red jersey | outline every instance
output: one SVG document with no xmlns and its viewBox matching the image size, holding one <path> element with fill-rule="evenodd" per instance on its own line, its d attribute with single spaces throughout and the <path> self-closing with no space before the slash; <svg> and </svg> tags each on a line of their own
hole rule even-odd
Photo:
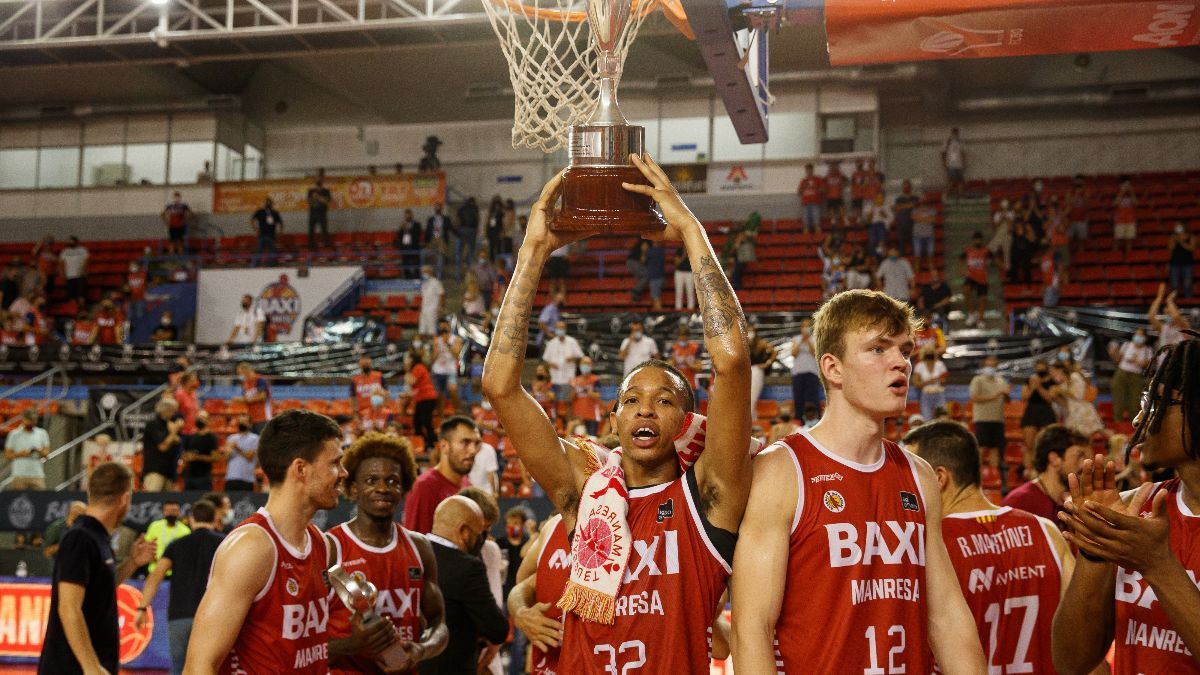
<svg viewBox="0 0 1200 675">
<path fill-rule="evenodd" d="M 1087 222 L 1087 195 L 1081 190 L 1072 193 L 1068 200 L 1068 219 L 1072 222 Z"/>
<path fill-rule="evenodd" d="M 940 329 L 935 326 L 928 326 L 914 332 L 915 347 L 914 354 L 914 359 L 919 358 L 918 354 L 926 349 L 935 349 L 944 346 L 944 337 Z"/>
<path fill-rule="evenodd" d="M 328 562 L 326 542 L 320 530 L 310 523 L 306 528 L 309 543 L 305 552 L 299 552 L 281 538 L 265 508 L 257 511 L 237 527 L 258 527 L 266 533 L 274 545 L 274 563 L 271 577 L 250 606 L 234 644 L 218 671 L 223 675 L 325 675 L 328 671 L 328 628 L 330 600 L 323 574 Z"/>
<path fill-rule="evenodd" d="M 414 365 L 410 372 L 414 381 L 411 387 L 412 398 L 413 402 L 417 402 L 439 398 L 437 392 L 433 385 L 429 371 L 424 364 L 419 363 Z"/>
<path fill-rule="evenodd" d="M 986 247 L 980 246 L 971 246 L 966 248 L 963 255 L 966 261 L 967 273 L 967 278 L 977 283 L 984 284 L 988 284 L 988 275 L 987 264 L 990 257 L 990 253 Z"/>
<path fill-rule="evenodd" d="M 1156 593 L 1138 572 L 1117 566 L 1115 589 L 1115 650 L 1114 675 L 1144 673 L 1200 673 L 1200 668 L 1157 601 Z M 1200 587 L 1200 514 L 1191 512 L 1182 498 L 1182 482 L 1177 478 L 1157 484 L 1140 513 L 1143 517 L 1151 512 L 1154 494 L 1161 490 L 1167 491 L 1166 508 L 1169 525 L 1169 539 L 1172 552 L 1185 568 L 1192 582 Z"/>
<path fill-rule="evenodd" d="M 1117 201 L 1116 210 L 1114 217 L 1114 223 L 1119 224 L 1136 223 L 1135 206 L 1135 201 L 1133 197 L 1129 195 L 1121 196 Z"/>
<path fill-rule="evenodd" d="M 474 408 L 473 417 L 480 429 L 482 441 L 491 445 L 495 448 L 499 448 L 500 444 L 500 435 L 495 429 L 499 428 L 498 418 L 494 410 L 484 408 L 482 406 Z M 490 427 L 483 427 L 484 423 Z"/>
<path fill-rule="evenodd" d="M 118 331 L 120 327 L 124 322 L 123 317 L 118 313 L 101 311 L 96 314 L 95 320 L 97 328 L 97 333 L 96 342 L 101 345 L 114 344 L 118 344 Z"/>
<path fill-rule="evenodd" d="M 346 522 L 328 531 L 333 539 L 340 565 L 348 572 L 374 584 L 378 591 L 374 609 L 377 615 L 389 618 L 395 626 L 400 639 L 407 641 L 419 641 L 422 630 L 421 602 L 424 585 L 424 565 L 411 535 L 398 524 L 394 524 L 394 535 L 391 543 L 383 547 L 375 547 L 365 544 L 354 535 Z M 329 598 L 331 607 L 329 633 L 331 640 L 349 637 L 351 613 L 331 591 Z M 360 657 L 339 657 L 331 664 L 330 673 L 334 675 L 383 672 L 373 660 Z"/>
<path fill-rule="evenodd" d="M 1051 646 L 1051 626 L 1060 596 L 1062 580 L 1060 555 L 1046 533 L 1043 522 L 1034 515 L 1009 507 L 999 509 L 945 515 L 942 522 L 943 537 L 953 566 L 973 617 L 992 672 L 1017 673 L 1054 673 Z"/>
<path fill-rule="evenodd" d="M 180 433 L 186 435 L 196 434 L 196 420 L 199 409 L 198 396 L 195 390 L 191 391 L 183 387 L 179 387 L 174 393 L 174 397 L 178 405 L 178 413 L 183 417 L 184 423 Z"/>
<path fill-rule="evenodd" d="M 403 524 L 406 529 L 421 534 L 427 534 L 432 530 L 434 513 L 438 505 L 447 498 L 456 494 L 462 489 L 471 485 L 469 478 L 464 476 L 459 484 L 453 483 L 435 467 L 426 470 L 418 476 L 412 488 L 406 496 L 403 514 Z"/>
<path fill-rule="evenodd" d="M 867 172 L 867 176 L 862 189 L 862 197 L 865 203 L 871 201 L 882 192 L 882 175 L 877 172 Z"/>
<path fill-rule="evenodd" d="M 671 346 L 672 363 L 687 380 L 693 389 L 696 387 L 696 377 L 694 368 L 699 346 L 697 343 L 689 341 L 685 344 L 682 344 L 677 341 Z"/>
<path fill-rule="evenodd" d="M 700 515 L 694 466 L 672 482 L 644 488 L 629 488 L 627 521 L 633 545 L 616 603 L 615 620 L 612 626 L 583 621 L 573 612 L 566 616 L 558 672 L 574 675 L 610 673 L 708 673 L 711 659 L 709 628 L 730 573 L 735 535 L 709 525 Z"/>
<path fill-rule="evenodd" d="M 780 440 L 791 454 L 795 466 L 799 495 L 790 537 L 787 580 L 776 630 L 776 660 L 781 673 L 887 672 L 930 673 L 932 665 L 927 629 L 925 503 L 913 459 L 894 443 L 884 440 L 880 458 L 869 466 L 838 458 L 803 431 Z"/>
<path fill-rule="evenodd" d="M 843 191 L 846 179 L 844 175 L 839 171 L 835 171 L 825 176 L 826 195 L 826 199 L 831 200 L 842 199 Z"/>
<path fill-rule="evenodd" d="M 352 394 L 356 402 L 357 409 L 361 410 L 370 406 L 370 400 L 372 395 L 376 388 L 384 388 L 384 383 L 382 373 L 378 371 L 372 371 L 368 373 L 361 373 L 357 374 L 352 377 Z"/>
<path fill-rule="evenodd" d="M 549 603 L 551 607 L 547 616 L 562 621 L 564 612 L 555 605 L 562 595 L 570 576 L 570 570 L 572 562 L 571 547 L 561 516 L 555 516 L 539 554 L 536 574 L 535 603 Z M 548 652 L 543 652 L 532 645 L 532 666 L 531 675 L 554 675 L 558 674 L 559 648 L 553 648 Z"/>
<path fill-rule="evenodd" d="M 798 188 L 801 198 L 801 203 L 805 205 L 814 204 L 820 204 L 823 202 L 824 180 L 816 176 L 802 178 Z"/>
<path fill-rule="evenodd" d="M 388 408 L 382 406 L 378 408 L 370 407 L 360 410 L 359 417 L 363 431 L 385 431 L 391 422 L 392 414 Z"/>
<path fill-rule="evenodd" d="M 0 344 L 8 346 L 13 346 L 25 344 L 25 339 L 23 331 L 10 330 L 6 329 L 4 330 L 0 330 Z"/>
<path fill-rule="evenodd" d="M 265 392 L 266 397 L 260 401 L 254 402 L 247 401 L 247 410 L 249 418 L 252 424 L 268 422 L 272 417 L 270 385 L 266 379 L 256 374 L 250 378 L 242 380 L 242 395 L 245 400 Z"/>
<path fill-rule="evenodd" d="M 133 301 L 140 301 L 144 300 L 145 295 L 147 274 L 143 271 L 129 273 L 127 277 L 127 284 L 130 290 L 130 299 Z"/>
<path fill-rule="evenodd" d="M 870 174 L 864 170 L 859 169 L 852 174 L 850 179 L 851 193 L 853 199 L 862 199 L 865 187 L 869 179 Z"/>
<path fill-rule="evenodd" d="M 572 403 L 572 415 L 582 420 L 589 421 L 600 421 L 602 414 L 602 401 L 591 396 L 592 392 L 596 391 L 599 376 L 589 373 L 575 376 L 572 381 L 574 396 Z"/>
<path fill-rule="evenodd" d="M 96 322 L 89 320 L 76 321 L 73 326 L 70 337 L 70 343 L 73 345 L 88 345 L 92 343 L 92 334 L 96 329 Z"/>
</svg>

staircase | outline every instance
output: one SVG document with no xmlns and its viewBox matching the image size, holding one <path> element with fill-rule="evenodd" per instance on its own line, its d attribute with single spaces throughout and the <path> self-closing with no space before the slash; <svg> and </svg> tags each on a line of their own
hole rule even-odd
<svg viewBox="0 0 1200 675">
<path fill-rule="evenodd" d="M 985 244 L 990 241 L 992 228 L 990 202 L 987 197 L 969 197 L 954 200 L 948 199 L 944 202 L 944 217 L 943 236 L 946 266 L 945 278 L 956 294 L 955 302 L 959 308 L 949 313 L 950 333 L 962 337 L 997 336 L 1006 334 L 1006 318 L 1003 311 L 1002 280 L 998 268 L 989 266 L 989 303 L 983 326 L 966 327 L 966 315 L 962 308 L 962 282 L 966 274 L 965 262 L 960 258 L 960 254 L 971 242 L 974 232 L 979 231 L 984 235 Z"/>
</svg>

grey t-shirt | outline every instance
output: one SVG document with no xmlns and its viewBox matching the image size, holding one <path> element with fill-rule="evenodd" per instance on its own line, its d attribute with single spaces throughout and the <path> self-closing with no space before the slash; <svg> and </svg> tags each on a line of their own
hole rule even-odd
<svg viewBox="0 0 1200 675">
<path fill-rule="evenodd" d="M 883 283 L 883 289 L 886 294 L 896 299 L 906 301 L 910 300 L 910 285 L 915 278 L 914 272 L 909 262 L 903 258 L 892 259 L 888 258 L 883 261 L 878 268 L 877 275 Z"/>
</svg>

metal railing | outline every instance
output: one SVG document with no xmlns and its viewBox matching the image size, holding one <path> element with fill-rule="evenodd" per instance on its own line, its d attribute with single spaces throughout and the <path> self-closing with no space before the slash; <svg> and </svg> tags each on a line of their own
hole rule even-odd
<svg viewBox="0 0 1200 675">
<path fill-rule="evenodd" d="M 115 423 L 110 420 L 100 424 L 50 453 L 43 461 L 43 465 L 56 457 L 62 456 L 77 446 L 81 446 L 84 442 L 109 429 L 115 429 Z M 75 475 L 54 487 L 53 491 L 61 491 L 76 484 L 84 478 L 87 472 L 87 467 L 83 465 Z"/>
<path fill-rule="evenodd" d="M 0 392 L 0 400 L 8 399 L 44 381 L 45 387 L 41 402 L 38 407 L 44 410 L 53 401 L 59 400 L 65 396 L 70 385 L 69 378 L 65 370 L 56 366 L 17 384 L 12 386 Z M 0 475 L 0 490 L 5 489 L 13 481 L 11 462 L 8 462 Z M 20 420 L 22 415 L 18 414 L 0 422 L 0 428 L 7 428 Z M 56 393 L 55 382 L 58 376 L 62 376 L 62 390 Z"/>
</svg>

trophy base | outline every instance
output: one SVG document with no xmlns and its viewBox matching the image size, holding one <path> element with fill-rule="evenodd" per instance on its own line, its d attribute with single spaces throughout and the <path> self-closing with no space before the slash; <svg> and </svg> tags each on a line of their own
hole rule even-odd
<svg viewBox="0 0 1200 675">
<path fill-rule="evenodd" d="M 573 166 L 565 171 L 562 182 L 562 209 L 551 226 L 553 231 L 584 231 L 600 233 L 640 233 L 665 230 L 665 221 L 657 211 L 653 210 L 654 199 L 623 189 L 622 182 L 650 185 L 639 169 L 633 166 Z"/>
</svg>

